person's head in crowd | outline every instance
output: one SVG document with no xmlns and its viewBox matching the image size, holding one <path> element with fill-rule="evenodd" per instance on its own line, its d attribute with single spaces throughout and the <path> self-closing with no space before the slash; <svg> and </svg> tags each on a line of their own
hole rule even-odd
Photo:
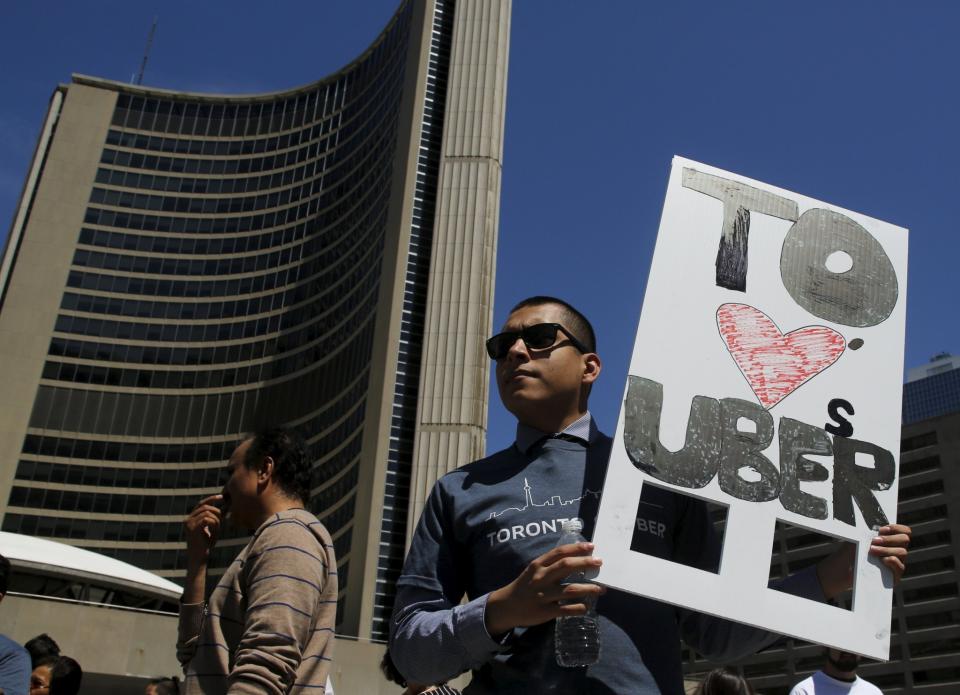
<svg viewBox="0 0 960 695">
<path fill-rule="evenodd" d="M 695 691 L 695 695 L 756 695 L 753 687 L 742 677 L 724 668 L 718 668 L 708 673 Z"/>
<path fill-rule="evenodd" d="M 144 695 L 179 695 L 179 680 L 176 676 L 172 678 L 159 678 L 150 681 L 145 688 Z"/>
<path fill-rule="evenodd" d="M 389 650 L 385 652 L 380 664 L 381 671 L 387 680 L 405 688 L 402 695 L 417 695 L 422 692 L 430 686 L 410 683 L 406 680 L 396 667 L 392 659 Z"/>
<path fill-rule="evenodd" d="M 41 633 L 24 644 L 24 647 L 30 655 L 32 667 L 35 668 L 42 659 L 59 656 L 61 651 L 58 643 L 46 633 Z"/>
<path fill-rule="evenodd" d="M 2 555 L 0 555 L 0 600 L 1 602 L 7 592 L 11 567 L 9 560 Z"/>
<path fill-rule="evenodd" d="M 30 695 L 49 695 L 52 676 L 52 668 L 59 656 L 42 657 L 34 664 L 30 680 Z"/>
<path fill-rule="evenodd" d="M 282 496 L 305 504 L 309 498 L 311 463 L 306 444 L 302 437 L 293 430 L 284 428 L 269 428 L 257 432 L 245 438 L 232 453 L 227 468 L 227 480 L 223 488 L 223 511 L 228 514 L 233 524 L 245 529 L 254 530 L 262 523 L 272 500 Z"/>
<path fill-rule="evenodd" d="M 30 681 L 30 695 L 78 695 L 82 678 L 82 670 L 78 662 L 70 657 L 61 655 L 56 657 L 44 657 L 33 670 Z"/>
<path fill-rule="evenodd" d="M 504 405 L 521 423 L 545 432 L 559 432 L 578 419 L 586 412 L 589 393 L 601 370 L 601 361 L 596 352 L 596 339 L 592 326 L 583 314 L 565 301 L 550 296 L 536 296 L 521 301 L 511 311 L 500 332 L 486 342 L 488 354 L 496 363 L 496 378 L 500 397 Z"/>
<path fill-rule="evenodd" d="M 856 676 L 856 672 L 861 660 L 859 655 L 849 652 L 827 647 L 823 650 L 826 661 L 823 671 L 830 676 L 842 680 L 853 680 Z"/>
</svg>

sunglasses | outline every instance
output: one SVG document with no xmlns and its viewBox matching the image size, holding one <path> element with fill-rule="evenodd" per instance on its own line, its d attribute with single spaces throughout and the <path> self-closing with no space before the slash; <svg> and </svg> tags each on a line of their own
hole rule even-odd
<svg viewBox="0 0 960 695">
<path fill-rule="evenodd" d="M 489 357 L 496 361 L 503 360 L 518 339 L 522 339 L 527 349 L 536 350 L 542 350 L 552 347 L 556 342 L 558 331 L 562 332 L 573 346 L 582 353 L 591 352 L 565 328 L 559 323 L 541 323 L 528 326 L 518 331 L 509 331 L 497 334 L 487 340 L 485 344 Z"/>
</svg>

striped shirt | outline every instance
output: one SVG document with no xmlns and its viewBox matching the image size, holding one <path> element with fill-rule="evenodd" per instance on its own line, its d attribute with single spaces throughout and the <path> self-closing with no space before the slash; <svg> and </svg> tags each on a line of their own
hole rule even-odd
<svg viewBox="0 0 960 695">
<path fill-rule="evenodd" d="M 332 660 L 337 597 L 336 564 L 332 542 L 326 528 L 310 513 L 301 509 L 292 509 L 274 515 L 257 530 L 212 591 L 207 604 L 181 604 L 177 653 L 185 673 L 182 693 L 249 693 L 266 694 L 323 692 Z"/>
</svg>

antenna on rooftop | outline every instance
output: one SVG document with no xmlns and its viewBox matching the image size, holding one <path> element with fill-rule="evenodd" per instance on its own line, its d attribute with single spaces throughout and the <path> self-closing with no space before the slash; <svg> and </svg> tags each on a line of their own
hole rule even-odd
<svg viewBox="0 0 960 695">
<path fill-rule="evenodd" d="M 158 22 L 158 17 L 155 16 L 147 38 L 146 44 L 139 72 L 134 83 L 139 86 L 143 84 L 142 83 L 149 55 L 152 45 L 155 32 Z"/>
</svg>

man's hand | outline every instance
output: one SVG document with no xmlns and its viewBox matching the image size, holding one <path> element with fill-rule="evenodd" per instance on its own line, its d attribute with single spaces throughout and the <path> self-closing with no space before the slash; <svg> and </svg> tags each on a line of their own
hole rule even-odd
<svg viewBox="0 0 960 695">
<path fill-rule="evenodd" d="M 562 585 L 562 581 L 571 574 L 597 569 L 602 563 L 601 559 L 589 556 L 593 549 L 593 543 L 582 542 L 557 547 L 535 559 L 528 565 L 515 581 L 490 593 L 486 606 L 484 620 L 488 633 L 493 636 L 500 635 L 514 628 L 538 625 L 560 616 L 579 615 L 588 611 L 584 602 L 570 602 L 579 599 L 596 598 L 605 592 L 605 588 L 598 584 L 581 583 Z"/>
<path fill-rule="evenodd" d="M 877 536 L 872 539 L 869 554 L 880 559 L 883 564 L 891 570 L 895 584 L 899 582 L 904 572 L 912 531 L 910 527 L 900 524 L 890 524 L 879 529 Z M 817 564 L 817 574 L 826 598 L 831 599 L 851 588 L 853 581 L 853 572 L 855 557 L 855 544 L 847 543 Z"/>
<path fill-rule="evenodd" d="M 217 505 L 222 499 L 222 494 L 216 494 L 201 500 L 184 521 L 184 526 L 187 545 L 188 565 L 194 565 L 205 564 L 210 552 L 215 545 L 219 537 L 222 515 L 221 509 Z"/>
<path fill-rule="evenodd" d="M 881 559 L 882 563 L 892 571 L 895 584 L 899 582 L 905 572 L 906 560 L 913 530 L 908 526 L 900 524 L 892 524 L 880 528 L 878 536 L 872 539 L 869 554 Z"/>
</svg>

